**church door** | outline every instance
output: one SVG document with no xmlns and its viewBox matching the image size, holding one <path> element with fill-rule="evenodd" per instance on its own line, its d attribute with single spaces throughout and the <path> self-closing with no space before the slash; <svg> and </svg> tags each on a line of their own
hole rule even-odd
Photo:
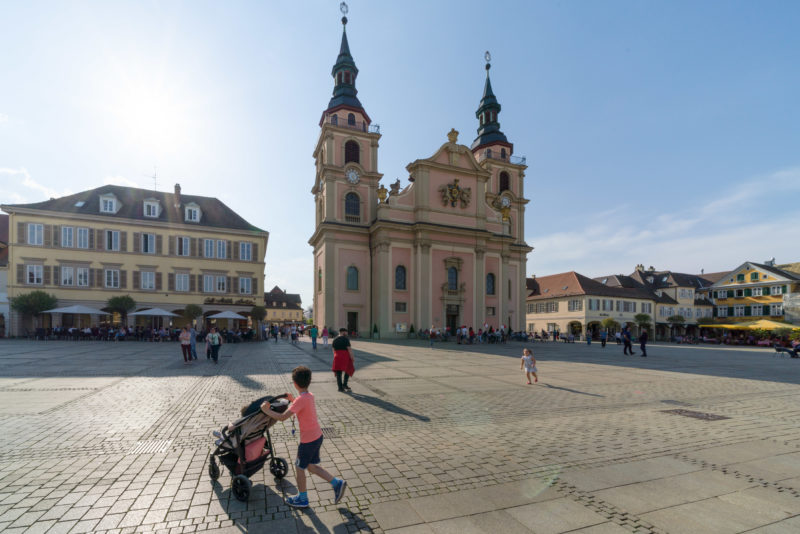
<svg viewBox="0 0 800 534">
<path fill-rule="evenodd" d="M 459 305 L 447 305 L 446 310 L 446 325 L 449 330 L 449 335 L 455 335 L 455 331 L 459 326 Z"/>
<path fill-rule="evenodd" d="M 358 312 L 347 312 L 347 326 L 348 334 L 352 335 L 353 332 L 358 332 Z"/>
</svg>

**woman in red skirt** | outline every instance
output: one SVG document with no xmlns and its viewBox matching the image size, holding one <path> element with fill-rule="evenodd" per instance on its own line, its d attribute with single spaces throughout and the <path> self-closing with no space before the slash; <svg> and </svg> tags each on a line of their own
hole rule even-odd
<svg viewBox="0 0 800 534">
<path fill-rule="evenodd" d="M 332 369 L 336 376 L 338 388 L 338 392 L 352 391 L 348 384 L 348 380 L 354 373 L 354 358 L 350 342 L 347 336 L 347 330 L 343 328 L 339 330 L 339 335 L 333 340 L 332 345 L 334 356 Z"/>
</svg>

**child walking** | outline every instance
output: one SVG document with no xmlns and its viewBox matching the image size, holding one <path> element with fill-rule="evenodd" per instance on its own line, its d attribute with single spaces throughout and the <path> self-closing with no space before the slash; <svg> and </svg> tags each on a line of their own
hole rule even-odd
<svg viewBox="0 0 800 534">
<path fill-rule="evenodd" d="M 312 372 L 307 366 L 298 366 L 292 372 L 293 385 L 299 394 L 292 402 L 284 413 L 278 413 L 270 409 L 270 405 L 266 402 L 261 405 L 261 410 L 271 418 L 281 421 L 293 416 L 297 417 L 300 430 L 300 442 L 295 463 L 296 469 L 297 486 L 299 494 L 293 497 L 287 497 L 285 501 L 287 505 L 297 508 L 306 508 L 310 506 L 307 495 L 306 470 L 320 477 L 332 485 L 335 497 L 334 504 L 338 503 L 344 494 L 347 484 L 343 479 L 334 477 L 320 466 L 320 451 L 323 440 L 322 432 L 317 417 L 314 396 L 308 390 L 311 380 Z"/>
<path fill-rule="evenodd" d="M 528 347 L 523 349 L 523 354 L 521 358 L 521 365 L 520 369 L 524 369 L 526 373 L 527 380 L 527 384 L 531 385 L 531 373 L 533 376 L 535 382 L 538 382 L 537 370 L 536 365 L 536 361 L 531 351 Z"/>
</svg>

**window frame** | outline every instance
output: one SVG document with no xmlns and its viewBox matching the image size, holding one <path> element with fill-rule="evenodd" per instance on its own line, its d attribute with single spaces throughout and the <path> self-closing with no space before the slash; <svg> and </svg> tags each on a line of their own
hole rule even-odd
<svg viewBox="0 0 800 534">
<path fill-rule="evenodd" d="M 244 241 L 239 243 L 240 250 L 239 251 L 239 261 L 252 261 L 252 242 Z"/>
<path fill-rule="evenodd" d="M 144 290 L 151 291 L 155 291 L 156 287 L 156 275 L 155 271 L 145 270 L 147 271 L 140 271 L 139 289 Z M 147 284 L 144 282 L 147 278 Z"/>
<path fill-rule="evenodd" d="M 144 201 L 143 204 L 144 204 L 143 211 L 143 216 L 149 218 L 158 218 L 160 209 L 159 203 L 154 201 Z M 152 211 L 152 214 L 148 213 L 148 211 Z"/>
<path fill-rule="evenodd" d="M 360 223 L 362 222 L 361 211 L 361 200 L 359 195 L 353 191 L 349 191 L 344 196 L 344 208 L 345 222 Z M 353 212 L 354 207 L 355 211 Z"/>
<path fill-rule="evenodd" d="M 27 223 L 27 238 L 26 240 L 28 245 L 37 246 L 43 246 L 43 231 L 44 225 L 41 223 Z"/>
<path fill-rule="evenodd" d="M 203 277 L 203 293 L 214 293 L 215 285 L 215 279 L 214 275 L 204 274 Z"/>
<path fill-rule="evenodd" d="M 394 312 L 397 313 L 408 313 L 408 311 L 407 302 L 403 301 L 395 301 Z"/>
<path fill-rule="evenodd" d="M 407 270 L 404 265 L 396 265 L 395 272 L 394 289 L 399 291 L 403 291 L 407 290 Z"/>
<path fill-rule="evenodd" d="M 43 285 L 43 273 L 44 273 L 42 264 L 26 264 L 26 285 Z"/>
<path fill-rule="evenodd" d="M 100 197 L 100 212 L 103 213 L 112 213 L 110 214 L 116 213 L 116 201 L 114 198 L 106 197 Z"/>
<path fill-rule="evenodd" d="M 70 226 L 61 226 L 61 235 L 60 246 L 63 248 L 74 248 L 74 236 L 75 234 L 74 227 Z"/>
<path fill-rule="evenodd" d="M 120 230 L 105 230 L 105 251 L 120 252 Z"/>
<path fill-rule="evenodd" d="M 143 254 L 156 254 L 156 234 L 150 233 L 141 233 L 140 252 Z"/>
<path fill-rule="evenodd" d="M 199 222 L 200 216 L 200 212 L 199 208 L 191 206 L 187 206 L 185 209 L 185 222 Z"/>
<path fill-rule="evenodd" d="M 75 285 L 75 270 L 73 266 L 61 266 L 60 271 L 60 281 L 59 285 L 63 286 L 70 287 Z M 69 273 L 69 278 L 67 281 L 66 277 Z"/>
<path fill-rule="evenodd" d="M 211 259 L 215 258 L 215 240 L 213 239 L 204 238 L 203 243 L 203 253 L 205 258 Z M 209 252 L 209 246 L 210 248 L 210 255 Z"/>
<path fill-rule="evenodd" d="M 89 235 L 90 229 L 87 227 L 78 227 L 76 233 L 76 248 L 81 249 L 89 249 Z"/>
<path fill-rule="evenodd" d="M 486 295 L 492 296 L 496 296 L 496 277 L 494 273 L 491 272 L 486 275 L 485 287 Z"/>
<path fill-rule="evenodd" d="M 111 289 L 120 289 L 120 269 L 104 269 L 104 287 Z"/>
<path fill-rule="evenodd" d="M 249 295 L 252 294 L 252 278 L 248 277 L 239 277 L 239 294 Z"/>
<path fill-rule="evenodd" d="M 190 274 L 181 272 L 182 273 L 175 273 L 175 292 L 188 292 L 190 288 Z"/>
<path fill-rule="evenodd" d="M 190 256 L 191 248 L 191 238 L 184 236 L 176 236 L 175 253 L 176 256 L 186 257 Z"/>
<path fill-rule="evenodd" d="M 217 275 L 215 278 L 215 293 L 227 293 L 227 277 L 223 275 Z"/>
<path fill-rule="evenodd" d="M 76 283 L 76 287 L 89 287 L 89 279 L 90 271 L 88 267 L 77 267 L 75 271 L 76 271 L 76 275 L 75 279 Z"/>
<path fill-rule="evenodd" d="M 458 270 L 456 266 L 451 266 L 447 268 L 446 276 L 447 274 L 447 287 L 448 291 L 458 291 Z"/>
<path fill-rule="evenodd" d="M 216 249 L 216 255 L 217 259 L 227 259 L 228 255 L 227 254 L 227 240 L 217 240 Z"/>
<path fill-rule="evenodd" d="M 347 267 L 346 272 L 346 282 L 345 286 L 347 291 L 359 291 L 359 269 L 355 266 L 352 265 Z"/>
</svg>

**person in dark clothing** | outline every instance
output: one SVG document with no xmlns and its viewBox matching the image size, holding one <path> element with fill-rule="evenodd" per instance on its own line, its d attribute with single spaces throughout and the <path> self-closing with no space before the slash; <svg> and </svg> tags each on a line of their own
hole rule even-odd
<svg viewBox="0 0 800 534">
<path fill-rule="evenodd" d="M 334 354 L 332 369 L 336 376 L 337 384 L 339 392 L 348 392 L 352 390 L 348 385 L 348 380 L 354 373 L 354 358 L 350 342 L 347 336 L 347 330 L 343 328 L 339 330 L 339 335 L 332 341 L 332 347 Z"/>
<path fill-rule="evenodd" d="M 629 328 L 625 327 L 622 332 L 622 336 L 624 347 L 623 354 L 628 354 L 629 352 L 631 356 L 636 354 L 632 351 L 632 346 L 631 333 Z"/>
<path fill-rule="evenodd" d="M 648 340 L 648 331 L 643 329 L 639 337 L 640 345 L 641 353 L 642 351 L 641 357 L 647 357 L 646 350 L 646 344 Z"/>
</svg>

